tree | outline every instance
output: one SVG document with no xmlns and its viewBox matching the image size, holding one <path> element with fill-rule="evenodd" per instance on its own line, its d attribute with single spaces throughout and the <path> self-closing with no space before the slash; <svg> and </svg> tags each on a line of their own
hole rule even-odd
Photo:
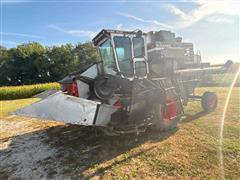
<svg viewBox="0 0 240 180">
<path fill-rule="evenodd" d="M 47 53 L 48 59 L 49 57 L 50 66 L 49 70 L 50 76 L 52 81 L 57 81 L 59 80 L 68 74 L 75 69 L 76 58 L 74 56 L 73 51 L 74 47 L 70 44 L 66 44 L 68 45 L 63 45 L 59 47 L 58 46 L 54 46 L 54 47 L 48 49 Z"/>
<path fill-rule="evenodd" d="M 10 84 L 10 80 L 8 76 L 9 71 L 8 70 L 8 64 L 10 59 L 9 58 L 8 51 L 5 47 L 1 46 L 0 47 L 0 85 L 6 85 Z"/>
<path fill-rule="evenodd" d="M 96 47 L 95 48 L 91 42 L 87 42 L 85 43 L 80 43 L 76 46 L 74 50 L 74 54 L 78 59 L 76 66 L 77 67 L 81 67 L 81 66 L 91 62 L 95 62 L 99 60 L 100 58 L 98 54 L 98 51 Z"/>
<path fill-rule="evenodd" d="M 91 42 L 80 43 L 75 46 L 71 44 L 61 45 L 62 46 L 45 47 L 38 43 L 34 42 L 19 45 L 15 48 L 7 49 L 0 46 L 0 86 L 7 85 L 31 84 L 36 83 L 51 82 L 59 80 L 71 72 L 78 69 L 82 66 L 88 63 L 97 61 L 99 58 L 97 49 L 93 46 Z"/>
<path fill-rule="evenodd" d="M 39 65 L 38 61 L 44 61 L 44 59 L 47 63 L 47 60 L 44 55 L 45 55 L 46 49 L 41 45 L 39 43 L 33 42 L 34 43 L 23 44 L 9 50 L 9 56 L 11 60 L 9 65 L 9 69 L 10 73 L 9 75 L 13 85 L 20 84 L 29 84 L 36 83 L 40 81 L 41 81 L 41 67 L 39 67 Z"/>
</svg>

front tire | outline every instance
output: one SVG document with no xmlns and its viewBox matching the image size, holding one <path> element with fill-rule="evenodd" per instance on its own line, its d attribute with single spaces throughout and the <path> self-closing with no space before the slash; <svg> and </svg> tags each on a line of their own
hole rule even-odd
<svg viewBox="0 0 240 180">
<path fill-rule="evenodd" d="M 202 96 L 201 103 L 202 107 L 205 112 L 210 112 L 215 110 L 217 106 L 218 102 L 218 100 L 217 96 L 214 92 L 210 92 L 209 91 L 205 92 Z"/>
</svg>

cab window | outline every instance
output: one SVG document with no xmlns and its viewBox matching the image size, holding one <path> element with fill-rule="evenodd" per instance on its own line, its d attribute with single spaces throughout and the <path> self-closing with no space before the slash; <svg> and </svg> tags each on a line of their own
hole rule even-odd
<svg viewBox="0 0 240 180">
<path fill-rule="evenodd" d="M 141 58 L 145 56 L 144 40 L 142 37 L 133 37 L 133 41 L 134 57 L 137 58 Z"/>
<path fill-rule="evenodd" d="M 112 39 L 114 39 L 115 49 L 118 63 L 120 70 L 120 71 L 124 76 L 131 77 L 133 76 L 133 64 L 132 59 L 131 46 L 131 42 L 130 38 L 122 36 L 116 36 Z"/>
<path fill-rule="evenodd" d="M 114 75 L 117 73 L 113 70 L 115 70 L 115 65 L 114 61 L 113 52 L 110 40 L 105 41 L 101 46 L 100 44 L 100 52 L 101 58 L 103 62 L 103 65 L 104 71 L 106 74 L 110 74 Z"/>
</svg>

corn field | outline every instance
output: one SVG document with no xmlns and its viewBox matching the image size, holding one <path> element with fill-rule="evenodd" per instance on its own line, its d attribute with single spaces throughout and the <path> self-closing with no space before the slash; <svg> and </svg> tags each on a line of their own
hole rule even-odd
<svg viewBox="0 0 240 180">
<path fill-rule="evenodd" d="M 50 89 L 54 89 L 58 90 L 60 89 L 60 85 L 57 83 L 44 83 L 42 84 L 27 85 L 15 86 L 6 86 L 0 87 L 0 100 L 4 100 L 19 99 L 28 98 L 33 96 L 46 90 Z"/>
</svg>

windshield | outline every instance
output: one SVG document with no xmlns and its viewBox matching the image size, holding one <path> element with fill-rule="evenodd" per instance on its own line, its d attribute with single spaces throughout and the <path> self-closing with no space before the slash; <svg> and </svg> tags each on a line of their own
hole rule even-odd
<svg viewBox="0 0 240 180">
<path fill-rule="evenodd" d="M 139 58 L 144 57 L 145 55 L 144 43 L 144 39 L 141 37 L 134 37 L 133 40 L 134 56 L 134 57 Z"/>
<path fill-rule="evenodd" d="M 115 67 L 114 59 L 113 57 L 113 53 L 111 45 L 110 40 L 105 41 L 100 47 L 100 50 L 101 58 L 103 62 L 103 64 L 104 72 L 108 74 L 112 74 L 113 75 L 117 73 L 114 71 Z"/>
<path fill-rule="evenodd" d="M 129 77 L 133 76 L 133 67 L 132 58 L 131 47 L 131 43 L 130 38 L 127 37 L 117 36 L 115 38 L 114 36 L 114 41 L 116 53 L 118 63 L 120 70 L 123 74 L 124 75 Z"/>
</svg>

